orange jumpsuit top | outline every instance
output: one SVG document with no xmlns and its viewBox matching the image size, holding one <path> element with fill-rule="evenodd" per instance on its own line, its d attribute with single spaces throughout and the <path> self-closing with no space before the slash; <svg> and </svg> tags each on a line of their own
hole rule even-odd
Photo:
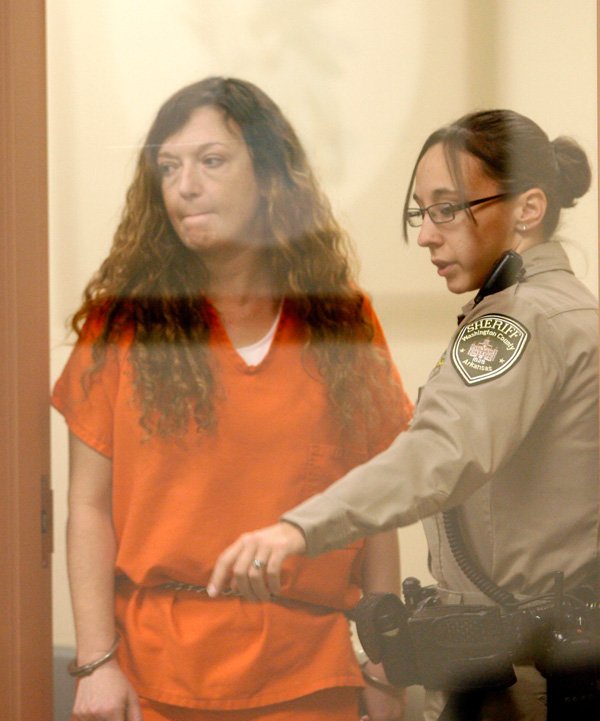
<svg viewBox="0 0 600 721">
<path fill-rule="evenodd" d="M 289 700 L 329 687 L 363 685 L 349 641 L 348 624 L 344 614 L 296 604 L 252 603 L 229 597 L 213 599 L 197 594 L 156 588 L 170 579 L 206 585 L 218 554 L 243 532 L 275 522 L 286 509 L 320 491 L 355 465 L 383 450 L 407 423 L 412 408 L 396 377 L 388 377 L 379 365 L 365 374 L 365 381 L 389 384 L 383 423 L 374 434 L 361 433 L 350 449 L 340 443 L 340 429 L 329 408 L 325 385 L 306 349 L 304 328 L 285 303 L 269 355 L 257 366 L 247 366 L 232 346 L 215 311 L 211 309 L 210 349 L 216 384 L 215 403 L 217 426 L 213 432 L 198 432 L 192 422 L 184 436 L 147 438 L 140 424 L 129 358 L 130 340 L 109 345 L 105 361 L 84 391 L 81 378 L 92 363 L 91 349 L 96 333 L 88 323 L 55 387 L 52 404 L 64 415 L 73 434 L 113 462 L 113 520 L 117 540 L 116 575 L 116 618 L 122 637 L 118 659 L 139 695 L 165 703 L 194 708 L 219 709 L 251 708 Z M 359 597 L 361 541 L 316 559 L 300 558 L 287 563 L 282 595 L 344 610 L 352 607 Z M 373 320 L 376 330 L 374 342 L 389 353 L 370 305 L 365 300 L 365 311 Z"/>
</svg>

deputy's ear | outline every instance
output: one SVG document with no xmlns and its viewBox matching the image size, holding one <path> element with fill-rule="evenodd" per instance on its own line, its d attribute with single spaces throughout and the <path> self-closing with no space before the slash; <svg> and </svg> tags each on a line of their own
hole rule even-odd
<svg viewBox="0 0 600 721">
<path fill-rule="evenodd" d="M 547 209 L 547 199 L 545 193 L 539 188 L 534 187 L 519 195 L 515 204 L 515 220 L 517 232 L 522 234 L 529 233 L 541 230 L 541 226 Z"/>
</svg>

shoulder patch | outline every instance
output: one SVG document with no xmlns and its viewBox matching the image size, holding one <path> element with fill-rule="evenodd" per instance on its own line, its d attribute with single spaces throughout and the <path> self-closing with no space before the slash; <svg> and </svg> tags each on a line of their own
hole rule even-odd
<svg viewBox="0 0 600 721">
<path fill-rule="evenodd" d="M 530 337 L 529 331 L 521 323 L 510 317 L 498 314 L 488 314 L 474 320 L 463 327 L 456 338 L 452 347 L 451 355 L 452 363 L 466 384 L 470 386 L 497 378 L 511 369 L 519 360 Z"/>
</svg>

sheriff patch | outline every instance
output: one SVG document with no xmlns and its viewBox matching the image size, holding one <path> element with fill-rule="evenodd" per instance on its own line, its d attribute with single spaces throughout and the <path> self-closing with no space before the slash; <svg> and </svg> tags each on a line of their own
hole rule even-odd
<svg viewBox="0 0 600 721">
<path fill-rule="evenodd" d="M 473 385 L 494 379 L 502 375 L 515 365 L 521 356 L 529 339 L 529 332 L 522 324 L 512 318 L 498 314 L 489 314 L 476 319 L 463 327 L 454 342 L 451 353 L 452 363 L 466 384 Z"/>
</svg>

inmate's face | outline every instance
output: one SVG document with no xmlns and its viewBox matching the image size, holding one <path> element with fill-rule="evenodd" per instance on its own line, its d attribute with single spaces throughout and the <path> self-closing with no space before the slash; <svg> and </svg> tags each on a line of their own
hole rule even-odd
<svg viewBox="0 0 600 721">
<path fill-rule="evenodd" d="M 429 249 L 431 260 L 439 276 L 444 278 L 450 291 L 454 293 L 461 293 L 478 289 L 483 284 L 496 260 L 506 251 L 514 247 L 514 202 L 507 200 L 498 200 L 472 207 L 475 224 L 466 210 L 456 211 L 454 220 L 435 225 L 426 213 L 418 237 L 418 245 Z M 442 202 L 458 203 L 463 200 L 449 169 L 442 144 L 439 143 L 429 148 L 419 163 L 415 178 L 414 199 L 420 208 Z M 495 195 L 502 192 L 497 183 L 484 173 L 479 160 L 465 152 L 459 155 L 464 180 L 466 200 L 473 200 Z"/>
<path fill-rule="evenodd" d="M 198 253 L 218 253 L 233 248 L 260 241 L 260 194 L 251 156 L 238 126 L 232 120 L 226 121 L 221 111 L 213 106 L 204 106 L 195 110 L 183 127 L 165 140 L 158 152 L 157 161 L 161 179 L 161 190 L 167 214 L 175 231 L 185 246 Z"/>
</svg>

